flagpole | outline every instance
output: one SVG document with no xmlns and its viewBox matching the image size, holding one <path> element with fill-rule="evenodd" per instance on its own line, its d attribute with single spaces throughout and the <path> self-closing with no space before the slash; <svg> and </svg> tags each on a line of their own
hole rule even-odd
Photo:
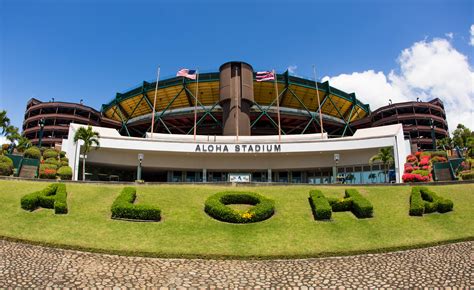
<svg viewBox="0 0 474 290">
<path fill-rule="evenodd" d="M 280 143 L 281 141 L 281 131 L 280 116 L 279 99 L 279 95 L 277 81 L 277 76 L 274 69 L 273 68 L 272 72 L 274 76 L 274 81 L 276 97 L 277 109 L 278 128 L 278 139 Z"/>
<path fill-rule="evenodd" d="M 235 106 L 234 113 L 236 125 L 236 140 L 238 143 L 239 139 L 239 104 L 240 86 L 236 86 L 235 99 Z M 238 74 L 238 69 L 236 66 L 236 77 Z M 240 77 L 242 77 L 241 75 Z"/>
<path fill-rule="evenodd" d="M 197 103 L 198 99 L 199 77 L 199 71 L 197 67 L 196 72 L 196 84 L 195 97 L 194 120 L 194 141 L 196 141 L 197 123 Z"/>
<path fill-rule="evenodd" d="M 151 129 L 151 133 L 150 137 L 153 138 L 154 127 L 155 121 L 155 114 L 156 100 L 157 96 L 158 88 L 160 73 L 160 66 L 158 66 L 157 75 L 157 77 L 155 89 L 154 99 L 152 111 L 152 120 Z M 147 97 L 145 94 L 144 97 Z"/>
<path fill-rule="evenodd" d="M 313 64 L 313 72 L 315 81 L 315 85 L 317 96 L 319 112 L 318 112 L 320 120 L 321 132 L 321 138 L 322 140 L 324 136 L 323 125 L 323 120 L 321 111 L 322 111 L 321 109 L 319 92 L 317 79 L 316 76 L 315 66 Z"/>
</svg>

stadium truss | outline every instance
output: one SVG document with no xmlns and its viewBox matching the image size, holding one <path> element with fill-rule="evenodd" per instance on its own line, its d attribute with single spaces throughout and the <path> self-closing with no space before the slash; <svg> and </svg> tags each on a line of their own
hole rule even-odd
<svg viewBox="0 0 474 290">
<path fill-rule="evenodd" d="M 220 99 L 219 72 L 213 73 L 203 73 L 199 76 L 197 105 L 195 101 L 196 81 L 178 77 L 160 80 L 156 99 L 154 132 L 177 134 L 193 134 L 194 128 L 194 110 L 197 106 L 197 115 L 196 130 L 198 135 L 222 135 L 223 125 L 222 117 L 223 111 L 219 103 Z M 277 76 L 281 125 L 281 134 L 297 134 L 316 133 L 320 132 L 318 98 L 314 81 L 293 76 L 286 72 Z M 124 135 L 141 137 L 151 130 L 151 118 L 156 84 L 143 81 L 142 85 L 124 93 L 117 93 L 115 98 L 107 104 L 102 105 L 102 114 L 121 123 L 120 133 Z M 370 114 L 369 105 L 360 102 L 354 93 L 349 94 L 330 86 L 328 82 L 318 83 L 319 95 L 324 127 L 324 131 L 331 135 L 343 136 L 352 135 L 355 130 L 351 126 L 352 122 L 362 119 Z M 254 73 L 254 101 L 250 111 L 250 121 L 251 135 L 273 135 L 278 134 L 276 97 L 274 82 L 256 82 Z"/>
</svg>

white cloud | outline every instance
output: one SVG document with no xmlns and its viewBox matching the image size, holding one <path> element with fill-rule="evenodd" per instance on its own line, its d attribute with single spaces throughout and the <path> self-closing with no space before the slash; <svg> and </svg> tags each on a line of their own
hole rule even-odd
<svg viewBox="0 0 474 290">
<path fill-rule="evenodd" d="M 468 43 L 472 46 L 474 46 L 474 23 L 472 26 L 471 24 L 470 31 L 470 43 Z"/>
<path fill-rule="evenodd" d="M 409 48 L 403 50 L 398 59 L 399 66 L 396 71 L 393 70 L 387 75 L 380 71 L 371 70 L 340 75 L 332 77 L 324 76 L 323 81 L 329 80 L 332 85 L 348 92 L 355 92 L 359 99 L 370 104 L 372 110 L 387 104 L 389 99 L 395 102 L 414 100 L 418 97 L 425 101 L 438 97 L 444 102 L 450 131 L 454 130 L 458 123 L 462 123 L 474 130 L 474 123 L 471 109 L 474 105 L 474 71 L 469 65 L 467 57 L 455 49 L 447 39 L 435 39 L 431 41 L 424 40 L 415 43 Z"/>
<path fill-rule="evenodd" d="M 289 65 L 288 68 L 287 67 L 289 73 L 293 75 L 296 75 L 297 65 Z"/>
<path fill-rule="evenodd" d="M 454 35 L 454 33 L 450 32 L 448 33 L 446 33 L 445 36 L 450 39 L 453 39 Z"/>
<path fill-rule="evenodd" d="M 6 138 L 5 136 L 0 136 L 0 145 L 3 144 L 10 143 Z"/>
</svg>

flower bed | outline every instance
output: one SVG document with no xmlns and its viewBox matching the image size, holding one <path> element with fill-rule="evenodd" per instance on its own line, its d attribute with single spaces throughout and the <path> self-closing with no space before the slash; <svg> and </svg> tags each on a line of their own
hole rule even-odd
<svg viewBox="0 0 474 290">
<path fill-rule="evenodd" d="M 206 201 L 204 211 L 210 216 L 218 220 L 231 223 L 251 223 L 265 220 L 271 217 L 274 213 L 274 201 L 256 193 L 250 192 L 220 192 L 209 197 Z M 231 204 L 241 204 L 254 205 L 250 209 L 243 211 L 235 210 L 228 206 Z"/>
</svg>

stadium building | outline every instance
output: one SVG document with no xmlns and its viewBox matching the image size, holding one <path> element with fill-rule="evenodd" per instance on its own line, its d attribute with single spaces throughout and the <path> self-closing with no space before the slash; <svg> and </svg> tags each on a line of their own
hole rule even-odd
<svg viewBox="0 0 474 290">
<path fill-rule="evenodd" d="M 393 147 L 395 161 L 388 178 L 400 183 L 405 155 L 410 154 L 409 141 L 405 139 L 402 124 L 373 127 L 367 121 L 371 115 L 369 106 L 359 101 L 354 93 L 349 94 L 330 86 L 329 82 L 319 83 L 287 74 L 276 74 L 276 81 L 259 82 L 253 69 L 249 64 L 241 62 L 230 62 L 222 65 L 216 73 L 201 73 L 196 80 L 180 77 L 174 77 L 154 83 L 143 82 L 141 86 L 117 95 L 112 101 L 102 106 L 102 116 L 119 124 L 118 129 L 95 126 L 94 130 L 100 133 L 100 148 L 88 153 L 86 167 L 87 179 L 120 180 L 137 180 L 137 166 L 141 163 L 141 178 L 147 181 L 176 182 L 214 182 L 237 181 L 305 183 L 331 183 L 335 182 L 358 183 L 384 182 L 385 176 L 381 164 L 369 165 L 369 159 L 383 147 Z M 82 125 L 72 123 L 69 127 L 68 135 L 61 145 L 67 153 L 74 173 L 74 179 L 81 179 L 81 142 L 73 143 L 74 132 Z"/>
</svg>

